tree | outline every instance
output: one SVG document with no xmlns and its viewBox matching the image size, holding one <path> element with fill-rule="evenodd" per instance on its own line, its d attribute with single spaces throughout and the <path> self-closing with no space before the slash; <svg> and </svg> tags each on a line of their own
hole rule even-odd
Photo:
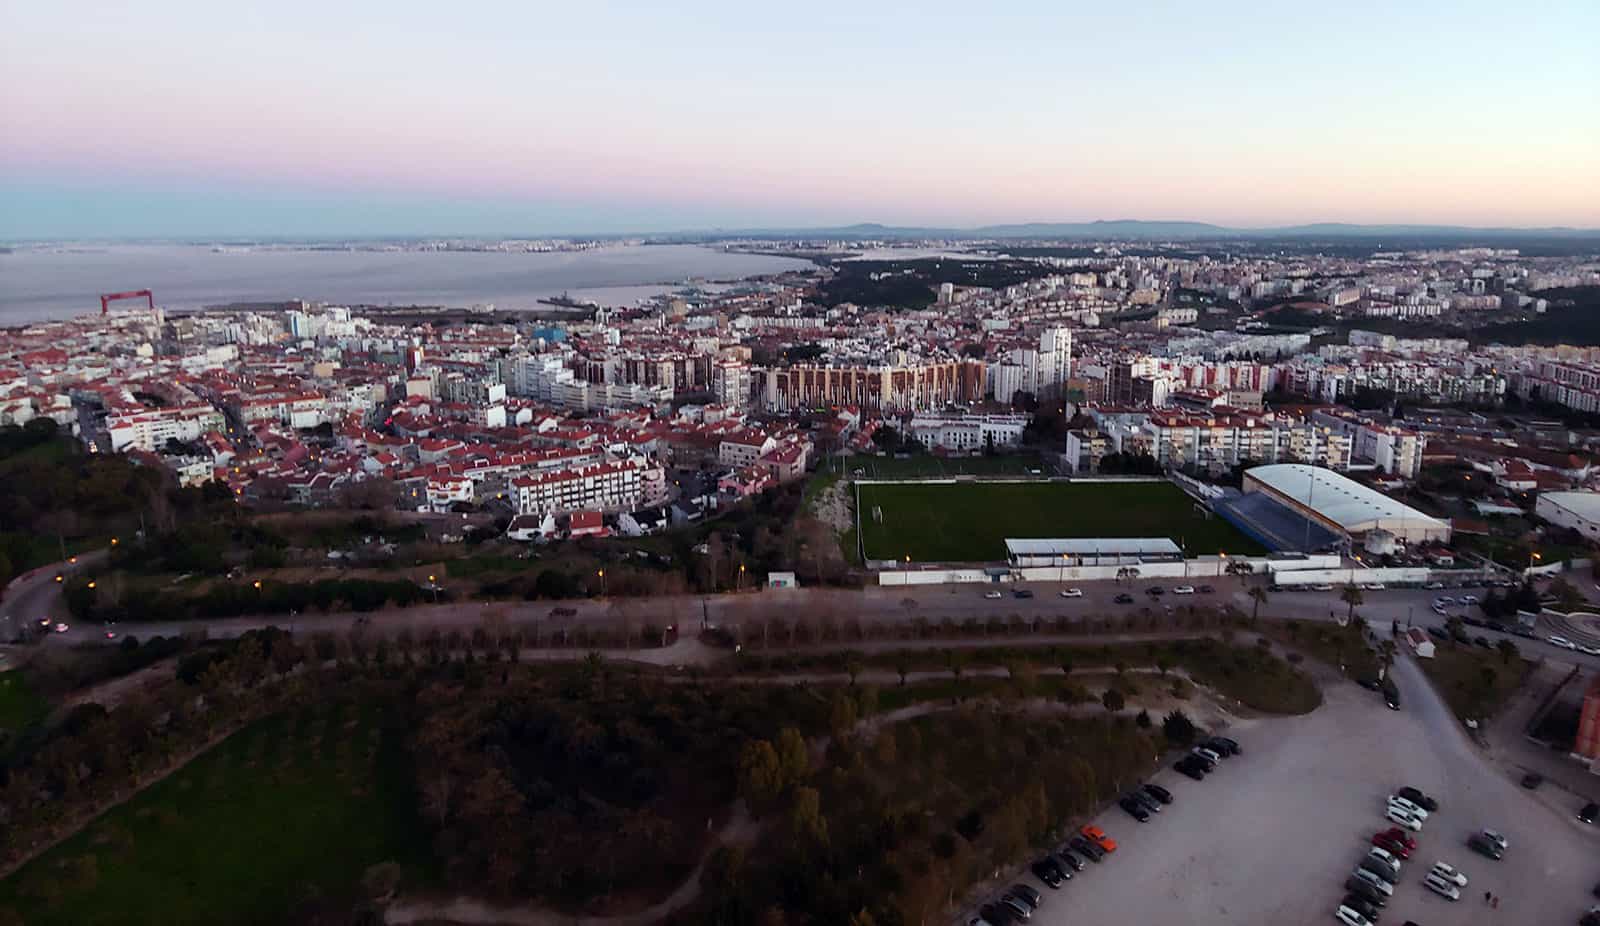
<svg viewBox="0 0 1600 926">
<path fill-rule="evenodd" d="M 1197 733 L 1194 723 L 1182 711 L 1173 711 L 1166 715 L 1163 722 L 1163 733 L 1168 742 L 1177 746 L 1187 746 L 1192 743 Z"/>
<path fill-rule="evenodd" d="M 1147 710 L 1142 709 L 1137 715 L 1135 719 L 1136 725 L 1142 729 L 1148 729 L 1152 727 L 1153 722 Z"/>
<path fill-rule="evenodd" d="M 783 771 L 781 761 L 777 751 L 769 741 L 762 739 L 748 740 L 741 749 L 738 765 L 738 787 L 740 796 L 745 799 L 752 812 L 758 815 L 774 806 L 783 789 Z"/>
<path fill-rule="evenodd" d="M 1340 601 L 1347 604 L 1348 608 L 1347 620 L 1353 620 L 1354 609 L 1364 603 L 1364 598 L 1360 589 L 1353 584 L 1344 587 L 1340 595 Z"/>
<path fill-rule="evenodd" d="M 825 847 L 828 842 L 828 827 L 820 806 L 820 793 L 817 789 L 805 786 L 795 789 L 790 805 L 789 824 L 792 833 L 814 845 Z"/>
<path fill-rule="evenodd" d="M 1107 711 L 1113 713 L 1119 712 L 1125 708 L 1125 699 L 1121 692 L 1114 688 L 1108 688 L 1103 694 L 1101 700 L 1102 704 Z"/>
<path fill-rule="evenodd" d="M 883 424 L 872 433 L 872 441 L 879 449 L 886 453 L 895 453 L 901 446 L 901 436 L 895 428 Z"/>
<path fill-rule="evenodd" d="M 809 751 L 803 736 L 798 730 L 792 727 L 784 727 L 779 734 L 776 749 L 778 755 L 783 786 L 793 786 L 804 780 L 809 773 L 810 763 Z"/>
<path fill-rule="evenodd" d="M 1503 664 L 1510 665 L 1513 660 L 1519 656 L 1519 650 L 1515 643 L 1509 640 L 1502 639 L 1497 645 L 1497 649 L 1502 659 Z"/>
<path fill-rule="evenodd" d="M 1252 599 L 1253 605 L 1251 618 L 1253 622 L 1257 620 L 1259 613 L 1260 606 L 1268 600 L 1268 593 L 1264 587 L 1257 585 L 1252 585 L 1247 592 L 1247 596 Z"/>
</svg>

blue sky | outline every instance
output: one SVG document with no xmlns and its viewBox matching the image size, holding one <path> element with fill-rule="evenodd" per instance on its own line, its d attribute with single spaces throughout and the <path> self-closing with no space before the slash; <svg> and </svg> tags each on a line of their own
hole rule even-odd
<svg viewBox="0 0 1600 926">
<path fill-rule="evenodd" d="M 120 6 L 72 1 L 11 5 L 0 17 L 0 79 L 12 90 L 0 105 L 0 236 L 542 233 L 859 222 L 956 225 L 1127 217 L 1260 225 L 1321 221 L 1600 226 L 1600 54 L 1600 3 L 1310 4 L 818 3 L 786 8 L 744 3 L 631 4 L 291 2 L 261 5 L 161 1 Z"/>
</svg>

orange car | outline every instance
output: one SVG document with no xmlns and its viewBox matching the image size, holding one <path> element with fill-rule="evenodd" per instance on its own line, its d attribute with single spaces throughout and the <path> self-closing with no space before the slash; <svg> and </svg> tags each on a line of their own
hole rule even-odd
<svg viewBox="0 0 1600 926">
<path fill-rule="evenodd" d="M 1095 844 L 1108 854 L 1116 851 L 1117 847 L 1116 841 L 1112 839 L 1099 827 L 1091 824 L 1083 826 L 1080 831 L 1081 835 Z"/>
</svg>

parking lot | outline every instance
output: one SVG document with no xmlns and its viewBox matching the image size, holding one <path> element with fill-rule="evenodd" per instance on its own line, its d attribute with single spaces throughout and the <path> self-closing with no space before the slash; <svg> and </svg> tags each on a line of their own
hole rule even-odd
<svg viewBox="0 0 1600 926">
<path fill-rule="evenodd" d="M 1420 847 L 1406 865 L 1380 922 L 1387 924 L 1571 924 L 1596 901 L 1590 892 L 1600 880 L 1600 832 L 1574 820 L 1577 808 L 1524 791 L 1481 758 L 1414 664 L 1403 657 L 1394 669 L 1406 709 L 1390 712 L 1375 695 L 1346 682 L 1329 685 L 1324 706 L 1307 717 L 1243 721 L 1227 732 L 1242 745 L 1243 755 L 1228 759 L 1202 783 L 1165 769 L 1152 779 L 1172 791 L 1176 801 L 1142 825 L 1114 806 L 1095 820 L 1121 845 L 1117 852 L 1052 892 L 1030 875 L 1022 879 L 1046 895 L 1030 926 L 1076 923 L 1331 923 L 1344 881 L 1369 848 L 1370 835 L 1391 825 L 1382 816 L 1385 796 L 1403 784 L 1420 788 L 1441 804 L 1416 836 Z M 1442 859 L 1471 878 L 1454 904 L 1421 886 L 1422 874 Z M 1493 828 L 1510 838 L 1510 849 L 1498 863 L 1474 853 L 1464 845 L 1471 832 Z M 1484 904 L 1485 890 L 1502 897 L 1498 910 Z"/>
</svg>

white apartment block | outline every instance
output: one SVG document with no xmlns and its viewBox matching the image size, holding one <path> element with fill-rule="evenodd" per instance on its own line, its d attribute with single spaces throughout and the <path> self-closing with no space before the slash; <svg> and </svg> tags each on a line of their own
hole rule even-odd
<svg viewBox="0 0 1600 926">
<path fill-rule="evenodd" d="M 1021 445 L 1023 431 L 1030 419 L 1024 415 L 915 416 L 906 427 L 907 433 L 929 448 L 961 452 L 981 451 L 992 445 L 998 449 Z"/>
<path fill-rule="evenodd" d="M 161 450 L 170 438 L 185 442 L 196 440 L 207 431 L 224 431 L 226 425 L 223 413 L 207 405 L 170 408 L 110 416 L 105 420 L 113 451 L 122 451 L 130 448 L 154 452 Z"/>
<path fill-rule="evenodd" d="M 646 480 L 646 470 L 654 467 L 642 460 L 627 460 L 577 469 L 565 470 L 517 478 L 511 484 L 516 496 L 518 514 L 544 515 L 569 513 L 577 510 L 629 511 L 640 507 L 645 498 L 646 482 L 660 482 L 656 477 Z"/>
</svg>

